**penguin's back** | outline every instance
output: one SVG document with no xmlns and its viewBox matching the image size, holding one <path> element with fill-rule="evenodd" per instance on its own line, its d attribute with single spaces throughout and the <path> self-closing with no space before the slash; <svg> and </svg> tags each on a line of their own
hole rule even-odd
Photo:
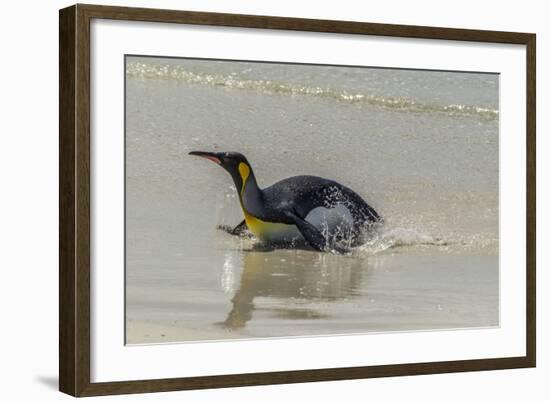
<svg viewBox="0 0 550 401">
<path fill-rule="evenodd" d="M 292 177 L 282 180 L 263 190 L 264 200 L 267 204 L 275 208 L 284 208 L 287 204 L 301 217 L 305 219 L 311 213 L 316 216 L 326 213 L 323 209 L 336 209 L 342 211 L 346 209 L 355 222 L 360 224 L 379 221 L 380 217 L 373 208 L 366 203 L 359 195 L 349 188 L 335 181 L 315 176 L 304 175 Z"/>
</svg>

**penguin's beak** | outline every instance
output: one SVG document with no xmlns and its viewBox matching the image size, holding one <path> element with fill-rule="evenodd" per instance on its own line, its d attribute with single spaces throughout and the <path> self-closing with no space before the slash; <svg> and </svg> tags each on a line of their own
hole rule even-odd
<svg viewBox="0 0 550 401">
<path fill-rule="evenodd" d="M 217 164 L 222 164 L 221 159 L 214 153 L 210 152 L 196 151 L 191 151 L 193 152 L 189 152 L 189 155 L 199 156 L 210 160 Z"/>
</svg>

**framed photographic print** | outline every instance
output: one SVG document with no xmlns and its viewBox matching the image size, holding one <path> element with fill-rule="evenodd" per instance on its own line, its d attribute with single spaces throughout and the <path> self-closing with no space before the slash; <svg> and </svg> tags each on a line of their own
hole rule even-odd
<svg viewBox="0 0 550 401">
<path fill-rule="evenodd" d="M 76 5 L 60 11 L 60 391 L 76 396 L 115 394 L 530 367 L 535 367 L 535 34 L 84 5 Z"/>
</svg>

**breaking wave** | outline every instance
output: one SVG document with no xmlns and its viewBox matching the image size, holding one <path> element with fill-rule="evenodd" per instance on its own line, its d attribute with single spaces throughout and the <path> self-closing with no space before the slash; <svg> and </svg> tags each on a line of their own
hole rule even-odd
<svg viewBox="0 0 550 401">
<path fill-rule="evenodd" d="M 453 116 L 474 116 L 489 120 L 498 119 L 499 111 L 494 109 L 460 104 L 448 104 L 424 103 L 413 99 L 401 97 L 387 97 L 366 93 L 361 93 L 327 87 L 308 86 L 261 79 L 253 80 L 240 78 L 234 74 L 212 74 L 200 72 L 192 72 L 180 66 L 167 64 L 148 64 L 140 62 L 129 62 L 126 66 L 126 78 L 145 80 L 153 79 L 162 80 L 174 80 L 192 84 L 199 84 L 238 90 L 247 90 L 273 94 L 327 98 L 350 103 L 362 103 L 391 110 L 408 112 L 425 113 L 441 113 Z"/>
</svg>

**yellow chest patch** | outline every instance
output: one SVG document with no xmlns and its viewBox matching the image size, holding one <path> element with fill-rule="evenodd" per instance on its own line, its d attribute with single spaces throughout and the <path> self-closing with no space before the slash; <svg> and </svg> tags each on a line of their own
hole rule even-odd
<svg viewBox="0 0 550 401">
<path fill-rule="evenodd" d="M 257 237 L 264 239 L 284 239 L 287 237 L 291 238 L 295 236 L 295 231 L 297 231 L 293 225 L 291 225 L 280 223 L 265 222 L 253 216 L 248 213 L 243 209 L 244 214 L 246 223 L 250 231 Z"/>
</svg>

